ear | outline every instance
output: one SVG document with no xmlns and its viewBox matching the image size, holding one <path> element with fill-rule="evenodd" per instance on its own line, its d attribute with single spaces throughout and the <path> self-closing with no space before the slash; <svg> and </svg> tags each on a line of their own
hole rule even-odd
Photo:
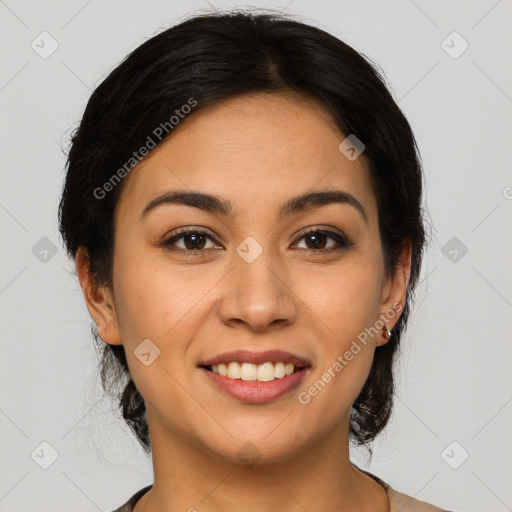
<svg viewBox="0 0 512 512">
<path fill-rule="evenodd" d="M 410 239 L 407 239 L 402 248 L 399 258 L 398 264 L 394 275 L 386 275 L 381 297 L 380 310 L 380 318 L 386 327 L 391 331 L 399 319 L 404 307 L 408 283 L 410 278 L 411 266 L 412 244 Z M 387 343 L 388 340 L 381 331 L 376 338 L 376 345 L 381 346 Z"/>
<path fill-rule="evenodd" d="M 99 286 L 95 281 L 90 271 L 90 259 L 87 251 L 84 247 L 80 247 L 77 251 L 75 259 L 76 261 L 76 268 L 78 277 L 89 313 L 96 324 L 99 336 L 105 342 L 112 345 L 122 345 L 122 341 L 119 328 L 113 299 L 111 289 L 105 286 Z"/>
</svg>

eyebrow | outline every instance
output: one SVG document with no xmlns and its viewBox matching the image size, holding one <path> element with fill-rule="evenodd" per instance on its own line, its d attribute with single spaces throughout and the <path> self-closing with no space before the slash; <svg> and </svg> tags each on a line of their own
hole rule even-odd
<svg viewBox="0 0 512 512">
<path fill-rule="evenodd" d="M 231 201 L 222 198 L 218 196 L 196 191 L 185 191 L 178 190 L 165 193 L 153 199 L 147 204 L 142 213 L 141 218 L 145 217 L 149 213 L 162 205 L 175 204 L 190 206 L 208 212 L 221 215 L 230 218 L 235 217 L 235 209 Z M 300 212 L 332 204 L 347 204 L 357 209 L 363 218 L 366 224 L 368 224 L 368 216 L 362 204 L 350 193 L 339 190 L 321 190 L 319 191 L 309 192 L 291 199 L 280 207 L 278 214 L 277 223 L 285 218 Z"/>
</svg>

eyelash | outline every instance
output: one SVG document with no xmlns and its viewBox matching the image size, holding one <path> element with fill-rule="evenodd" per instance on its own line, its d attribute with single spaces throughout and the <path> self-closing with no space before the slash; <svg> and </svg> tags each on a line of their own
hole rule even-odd
<svg viewBox="0 0 512 512">
<path fill-rule="evenodd" d="M 356 244 L 349 241 L 349 239 L 345 236 L 328 230 L 324 230 L 316 228 L 310 228 L 299 235 L 298 241 L 300 241 L 309 235 L 314 234 L 326 235 L 329 238 L 331 238 L 337 242 L 338 246 L 327 249 L 313 250 L 315 249 L 298 249 L 300 250 L 304 250 L 310 253 L 324 254 L 341 251 Z M 205 251 L 204 249 L 195 250 L 183 249 L 175 249 L 171 247 L 176 241 L 188 234 L 204 235 L 215 243 L 218 243 L 213 236 L 207 232 L 192 228 L 183 228 L 175 233 L 164 241 L 162 245 L 176 252 L 182 252 L 188 257 L 195 257 L 203 255 Z"/>
</svg>

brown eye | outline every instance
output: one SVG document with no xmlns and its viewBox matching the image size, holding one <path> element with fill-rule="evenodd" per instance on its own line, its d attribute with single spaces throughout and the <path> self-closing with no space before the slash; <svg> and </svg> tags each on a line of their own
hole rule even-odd
<svg viewBox="0 0 512 512">
<path fill-rule="evenodd" d="M 189 250 L 194 250 L 203 249 L 206 243 L 206 238 L 204 235 L 197 233 L 188 233 L 179 237 L 183 239 L 185 248 Z"/>
<path fill-rule="evenodd" d="M 162 245 L 176 251 L 181 251 L 188 254 L 197 254 L 204 252 L 205 249 L 213 248 L 217 247 L 215 239 L 209 233 L 195 229 L 183 229 L 165 240 Z M 211 242 L 211 246 L 207 247 L 208 242 Z"/>
<path fill-rule="evenodd" d="M 299 240 L 305 240 L 305 249 L 311 252 L 325 253 L 344 249 L 354 244 L 349 241 L 346 237 L 340 234 L 329 231 L 316 229 L 312 229 L 301 235 Z M 329 239 L 334 240 L 334 244 L 328 242 Z"/>
</svg>

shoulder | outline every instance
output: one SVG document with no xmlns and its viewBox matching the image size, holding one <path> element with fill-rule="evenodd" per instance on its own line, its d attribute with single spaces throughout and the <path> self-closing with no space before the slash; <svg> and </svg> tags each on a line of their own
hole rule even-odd
<svg viewBox="0 0 512 512">
<path fill-rule="evenodd" d="M 358 467 L 354 464 L 355 467 L 361 472 L 365 474 L 374 480 L 384 488 L 388 496 L 390 507 L 390 512 L 449 512 L 430 504 L 401 493 L 395 490 L 387 483 L 375 475 Z"/>
<path fill-rule="evenodd" d="M 118 508 L 112 512 L 132 512 L 136 504 L 145 493 L 150 489 L 151 489 L 152 485 L 149 485 L 144 488 L 138 491 L 125 503 Z"/>
<path fill-rule="evenodd" d="M 390 503 L 390 512 L 448 512 L 431 504 L 421 501 L 396 491 L 387 485 L 387 491 Z"/>
</svg>

